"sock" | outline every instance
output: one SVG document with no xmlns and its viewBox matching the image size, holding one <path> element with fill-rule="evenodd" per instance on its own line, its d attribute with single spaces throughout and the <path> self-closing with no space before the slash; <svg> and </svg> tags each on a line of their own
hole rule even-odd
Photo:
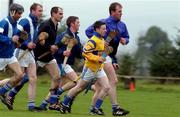
<svg viewBox="0 0 180 117">
<path fill-rule="evenodd" d="M 59 96 L 65 91 L 61 88 L 58 88 L 57 93 L 58 97 Z"/>
<path fill-rule="evenodd" d="M 58 96 L 56 95 L 57 89 L 51 89 L 50 92 L 51 96 L 50 94 L 49 103 L 52 104 L 56 104 L 58 101 Z"/>
<path fill-rule="evenodd" d="M 40 106 L 40 108 L 46 108 L 49 102 L 49 101 L 45 99 L 45 101 L 44 99 Z"/>
<path fill-rule="evenodd" d="M 49 103 L 52 104 L 54 104 L 58 102 L 58 98 L 57 95 L 51 95 L 49 99 Z"/>
<path fill-rule="evenodd" d="M 65 96 L 63 102 L 64 105 L 68 106 L 70 102 L 71 100 L 72 102 L 72 97 L 68 96 Z"/>
<path fill-rule="evenodd" d="M 24 76 L 19 85 L 15 87 L 9 92 L 9 96 L 11 97 L 15 97 L 15 96 L 21 89 L 24 85 L 26 83 L 30 80 L 29 79 L 27 75 L 24 75 Z"/>
<path fill-rule="evenodd" d="M 100 109 L 101 105 L 102 105 L 103 101 L 102 99 L 97 99 L 95 106 L 95 108 Z"/>
<path fill-rule="evenodd" d="M 8 83 L 7 83 L 1 87 L 0 88 L 0 95 L 3 95 L 11 89 L 13 87 Z"/>
<path fill-rule="evenodd" d="M 30 110 L 34 108 L 35 106 L 35 105 L 34 101 L 30 101 L 32 102 L 28 102 L 28 109 Z"/>
</svg>

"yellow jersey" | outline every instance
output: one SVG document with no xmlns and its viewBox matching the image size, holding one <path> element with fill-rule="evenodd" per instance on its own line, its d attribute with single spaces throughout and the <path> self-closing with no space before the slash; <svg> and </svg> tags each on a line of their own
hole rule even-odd
<svg viewBox="0 0 180 117">
<path fill-rule="evenodd" d="M 85 45 L 83 49 L 83 53 L 82 54 L 85 58 L 85 66 L 90 69 L 94 72 L 96 72 L 103 68 L 103 63 L 100 63 L 99 60 L 102 55 L 102 54 L 104 51 L 104 45 L 105 43 L 104 38 L 96 36 L 97 35 L 93 35 L 88 41 Z"/>
</svg>

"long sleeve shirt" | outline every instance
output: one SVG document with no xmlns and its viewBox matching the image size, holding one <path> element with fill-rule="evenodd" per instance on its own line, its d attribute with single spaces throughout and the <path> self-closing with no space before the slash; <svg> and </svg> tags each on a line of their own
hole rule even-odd
<svg viewBox="0 0 180 117">
<path fill-rule="evenodd" d="M 68 56 L 67 64 L 72 65 L 74 64 L 75 60 L 75 58 L 82 58 L 82 45 L 81 45 L 79 36 L 76 34 L 78 34 L 77 32 L 73 34 L 70 30 L 69 27 L 66 31 L 57 36 L 55 44 L 56 42 L 56 44 L 60 42 L 61 42 L 62 38 L 63 40 L 64 35 L 68 34 L 70 36 L 73 38 L 75 38 L 77 42 L 73 47 L 71 51 L 71 53 L 69 57 Z M 58 50 L 54 55 L 55 58 L 58 64 L 62 64 L 64 60 L 64 57 L 63 52 L 66 51 L 67 45 L 63 44 L 62 44 L 60 48 Z"/>
<path fill-rule="evenodd" d="M 34 15 L 30 14 L 29 15 L 29 16 L 20 20 L 17 26 L 18 30 L 17 31 L 17 35 L 20 35 L 21 30 L 22 31 L 26 31 L 28 35 L 28 39 L 27 39 L 21 44 L 20 49 L 24 49 L 23 50 L 27 49 L 28 43 L 32 41 L 32 42 L 36 42 L 37 38 L 37 34 L 38 32 L 37 28 L 38 24 L 38 20 Z"/>
<path fill-rule="evenodd" d="M 12 36 L 14 35 L 17 30 L 17 22 L 13 21 L 12 17 L 9 16 L 7 17 L 1 21 L 0 22 L 0 58 L 11 58 L 13 55 L 15 48 L 15 44 L 12 40 Z"/>
<path fill-rule="evenodd" d="M 55 27 L 55 25 L 51 19 L 51 18 L 49 19 L 45 21 L 39 26 L 38 30 L 38 34 L 42 33 L 40 32 L 44 32 L 48 33 L 49 36 L 48 37 L 45 41 L 45 44 L 44 45 L 40 45 L 40 43 L 38 43 L 36 44 L 36 48 L 34 49 L 35 59 L 43 62 L 49 62 L 54 59 L 54 57 L 50 52 L 49 54 L 45 56 L 40 59 L 37 58 L 46 52 L 51 50 L 50 49 L 51 45 L 54 45 L 55 43 L 57 32 L 57 24 Z"/>
<path fill-rule="evenodd" d="M 128 44 L 129 40 L 129 36 L 127 28 L 124 22 L 120 21 L 116 19 L 111 16 L 107 17 L 109 18 L 103 19 L 101 21 L 106 23 L 107 31 L 105 36 L 104 37 L 106 41 L 108 35 L 110 31 L 116 31 L 117 33 L 115 37 L 110 41 L 109 45 L 113 47 L 113 51 L 110 55 L 111 59 L 112 57 L 112 62 L 115 63 L 117 63 L 116 55 L 119 44 L 121 37 L 125 38 L 126 40 L 126 44 Z M 85 32 L 88 38 L 91 38 L 93 36 L 94 28 L 93 30 L 93 25 L 92 25 L 88 27 Z"/>
<path fill-rule="evenodd" d="M 99 60 L 102 55 L 102 54 L 104 51 L 104 38 L 100 36 L 101 35 L 96 32 L 94 32 L 93 35 L 88 41 L 85 45 L 83 49 L 83 55 L 85 58 L 85 66 L 90 69 L 94 72 L 96 72 L 101 69 L 103 68 L 103 63 L 100 63 Z"/>
</svg>

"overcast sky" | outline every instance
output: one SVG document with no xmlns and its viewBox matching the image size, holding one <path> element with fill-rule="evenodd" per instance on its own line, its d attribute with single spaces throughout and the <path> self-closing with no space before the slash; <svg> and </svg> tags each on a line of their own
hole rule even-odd
<svg viewBox="0 0 180 117">
<path fill-rule="evenodd" d="M 33 2 L 37 2 L 42 4 L 44 9 L 44 15 L 49 18 L 49 12 L 52 6 L 59 6 L 63 8 L 64 10 L 64 16 L 65 18 L 71 15 L 79 16 L 81 25 L 80 28 L 79 34 L 82 40 L 87 40 L 87 38 L 84 33 L 84 30 L 91 24 L 95 21 L 99 19 L 105 18 L 109 16 L 108 9 L 110 3 L 115 1 L 120 2 L 123 6 L 123 14 L 122 19 L 126 24 L 128 28 L 130 36 L 130 43 L 126 46 L 121 47 L 119 48 L 120 52 L 124 52 L 131 51 L 135 50 L 137 48 L 136 43 L 137 38 L 139 37 L 141 33 L 145 33 L 145 32 L 150 26 L 154 25 L 159 26 L 162 30 L 166 31 L 171 39 L 176 34 L 176 30 L 175 27 L 176 27 L 180 28 L 180 0 L 13 0 L 16 2 L 21 4 L 25 7 L 25 11 L 23 15 L 24 16 L 26 16 L 29 12 L 29 7 Z M 0 19 L 5 16 L 7 15 L 7 1 L 1 0 L 0 3 Z"/>
</svg>

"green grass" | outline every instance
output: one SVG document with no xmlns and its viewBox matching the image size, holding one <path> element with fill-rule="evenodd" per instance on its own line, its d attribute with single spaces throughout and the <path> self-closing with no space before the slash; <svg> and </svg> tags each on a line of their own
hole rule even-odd
<svg viewBox="0 0 180 117">
<path fill-rule="evenodd" d="M 136 88 L 134 92 L 131 92 L 128 90 L 123 89 L 123 84 L 120 83 L 118 89 L 118 100 L 121 105 L 126 109 L 130 110 L 130 114 L 126 117 L 180 117 L 179 107 L 180 103 L 180 89 L 178 85 L 168 84 L 164 85 L 156 84 L 150 84 L 146 82 L 142 81 L 138 81 L 136 84 Z M 0 105 L 0 117 L 92 117 L 92 115 L 88 115 L 88 111 L 91 100 L 92 92 L 90 92 L 86 95 L 80 94 L 77 98 L 73 106 L 72 113 L 63 115 L 58 112 L 54 111 L 40 112 L 31 112 L 27 111 L 27 83 L 24 88 L 22 90 L 17 96 L 14 105 L 14 109 L 13 111 L 9 111 L 1 102 Z M 46 76 L 41 76 L 40 78 L 39 76 L 37 91 L 36 104 L 38 105 L 47 93 L 48 91 L 50 82 L 48 77 Z M 103 104 L 103 109 L 106 115 L 104 116 L 109 117 L 111 117 L 112 116 L 111 111 L 111 105 L 108 97 L 107 97 Z M 61 99 L 61 101 L 63 97 L 62 95 Z"/>
</svg>

